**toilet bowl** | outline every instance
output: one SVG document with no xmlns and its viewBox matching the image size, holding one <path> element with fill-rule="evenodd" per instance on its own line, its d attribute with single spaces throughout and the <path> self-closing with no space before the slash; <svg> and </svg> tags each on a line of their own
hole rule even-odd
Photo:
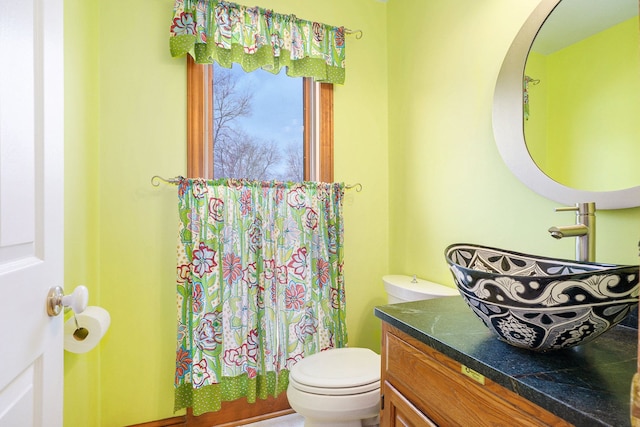
<svg viewBox="0 0 640 427">
<path fill-rule="evenodd" d="M 287 391 L 287 397 L 292 409 L 304 417 L 306 427 L 348 427 L 377 426 L 380 407 L 380 356 L 367 348 L 340 348 L 328 350 L 306 357 L 295 364 L 289 372 L 289 385 Z M 383 280 L 389 303 L 394 303 L 429 299 L 459 294 L 456 289 L 408 276 L 384 276 Z"/>
<path fill-rule="evenodd" d="M 304 358 L 291 368 L 289 375 L 289 386 L 287 390 L 287 397 L 292 408 L 298 413 L 305 417 L 305 427 L 361 427 L 363 419 L 377 418 L 379 412 L 380 396 L 380 356 L 367 348 L 338 348 L 324 351 Z"/>
</svg>

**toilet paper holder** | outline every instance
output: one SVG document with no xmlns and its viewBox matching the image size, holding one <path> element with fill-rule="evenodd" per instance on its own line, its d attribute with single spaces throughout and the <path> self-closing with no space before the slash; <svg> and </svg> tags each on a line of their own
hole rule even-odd
<svg viewBox="0 0 640 427">
<path fill-rule="evenodd" d="M 61 286 L 51 287 L 47 297 L 47 314 L 52 317 L 59 315 L 65 307 L 72 309 L 74 313 L 79 314 L 83 312 L 86 308 L 88 303 L 88 289 L 84 286 L 77 286 L 70 295 L 64 295 L 64 291 Z"/>
</svg>

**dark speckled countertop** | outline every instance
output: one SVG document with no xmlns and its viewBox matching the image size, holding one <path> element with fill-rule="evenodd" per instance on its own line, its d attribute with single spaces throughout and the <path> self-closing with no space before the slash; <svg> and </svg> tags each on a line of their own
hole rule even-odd
<svg viewBox="0 0 640 427">
<path fill-rule="evenodd" d="M 460 296 L 375 307 L 375 316 L 457 361 L 482 374 L 486 377 L 573 424 L 580 427 L 605 426 L 621 427 L 630 425 L 630 390 L 632 377 L 636 370 L 637 356 L 637 330 L 619 325 L 589 343 L 569 349 L 546 353 L 536 353 L 517 348 L 498 340 L 470 310 Z"/>
</svg>

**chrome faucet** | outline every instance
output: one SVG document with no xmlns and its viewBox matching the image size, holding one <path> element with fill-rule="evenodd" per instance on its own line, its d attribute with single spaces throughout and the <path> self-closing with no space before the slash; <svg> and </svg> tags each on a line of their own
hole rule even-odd
<svg viewBox="0 0 640 427">
<path fill-rule="evenodd" d="M 565 211 L 576 211 L 576 224 L 568 226 L 554 226 L 547 229 L 553 238 L 560 239 L 566 237 L 576 237 L 576 260 L 594 262 L 595 260 L 595 212 L 596 208 L 594 202 L 579 203 L 574 207 L 562 207 L 554 209 L 556 212 Z"/>
</svg>

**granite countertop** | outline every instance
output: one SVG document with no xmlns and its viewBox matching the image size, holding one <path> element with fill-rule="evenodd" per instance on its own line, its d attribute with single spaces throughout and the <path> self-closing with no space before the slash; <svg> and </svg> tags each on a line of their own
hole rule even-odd
<svg viewBox="0 0 640 427">
<path fill-rule="evenodd" d="M 435 349 L 554 414 L 577 426 L 606 426 L 621 427 L 630 425 L 630 392 L 632 377 L 636 371 L 638 330 L 619 325 L 589 343 L 568 349 L 545 353 L 536 353 L 517 348 L 498 340 L 471 311 L 460 296 L 380 306 L 374 310 L 377 317 Z"/>
</svg>

